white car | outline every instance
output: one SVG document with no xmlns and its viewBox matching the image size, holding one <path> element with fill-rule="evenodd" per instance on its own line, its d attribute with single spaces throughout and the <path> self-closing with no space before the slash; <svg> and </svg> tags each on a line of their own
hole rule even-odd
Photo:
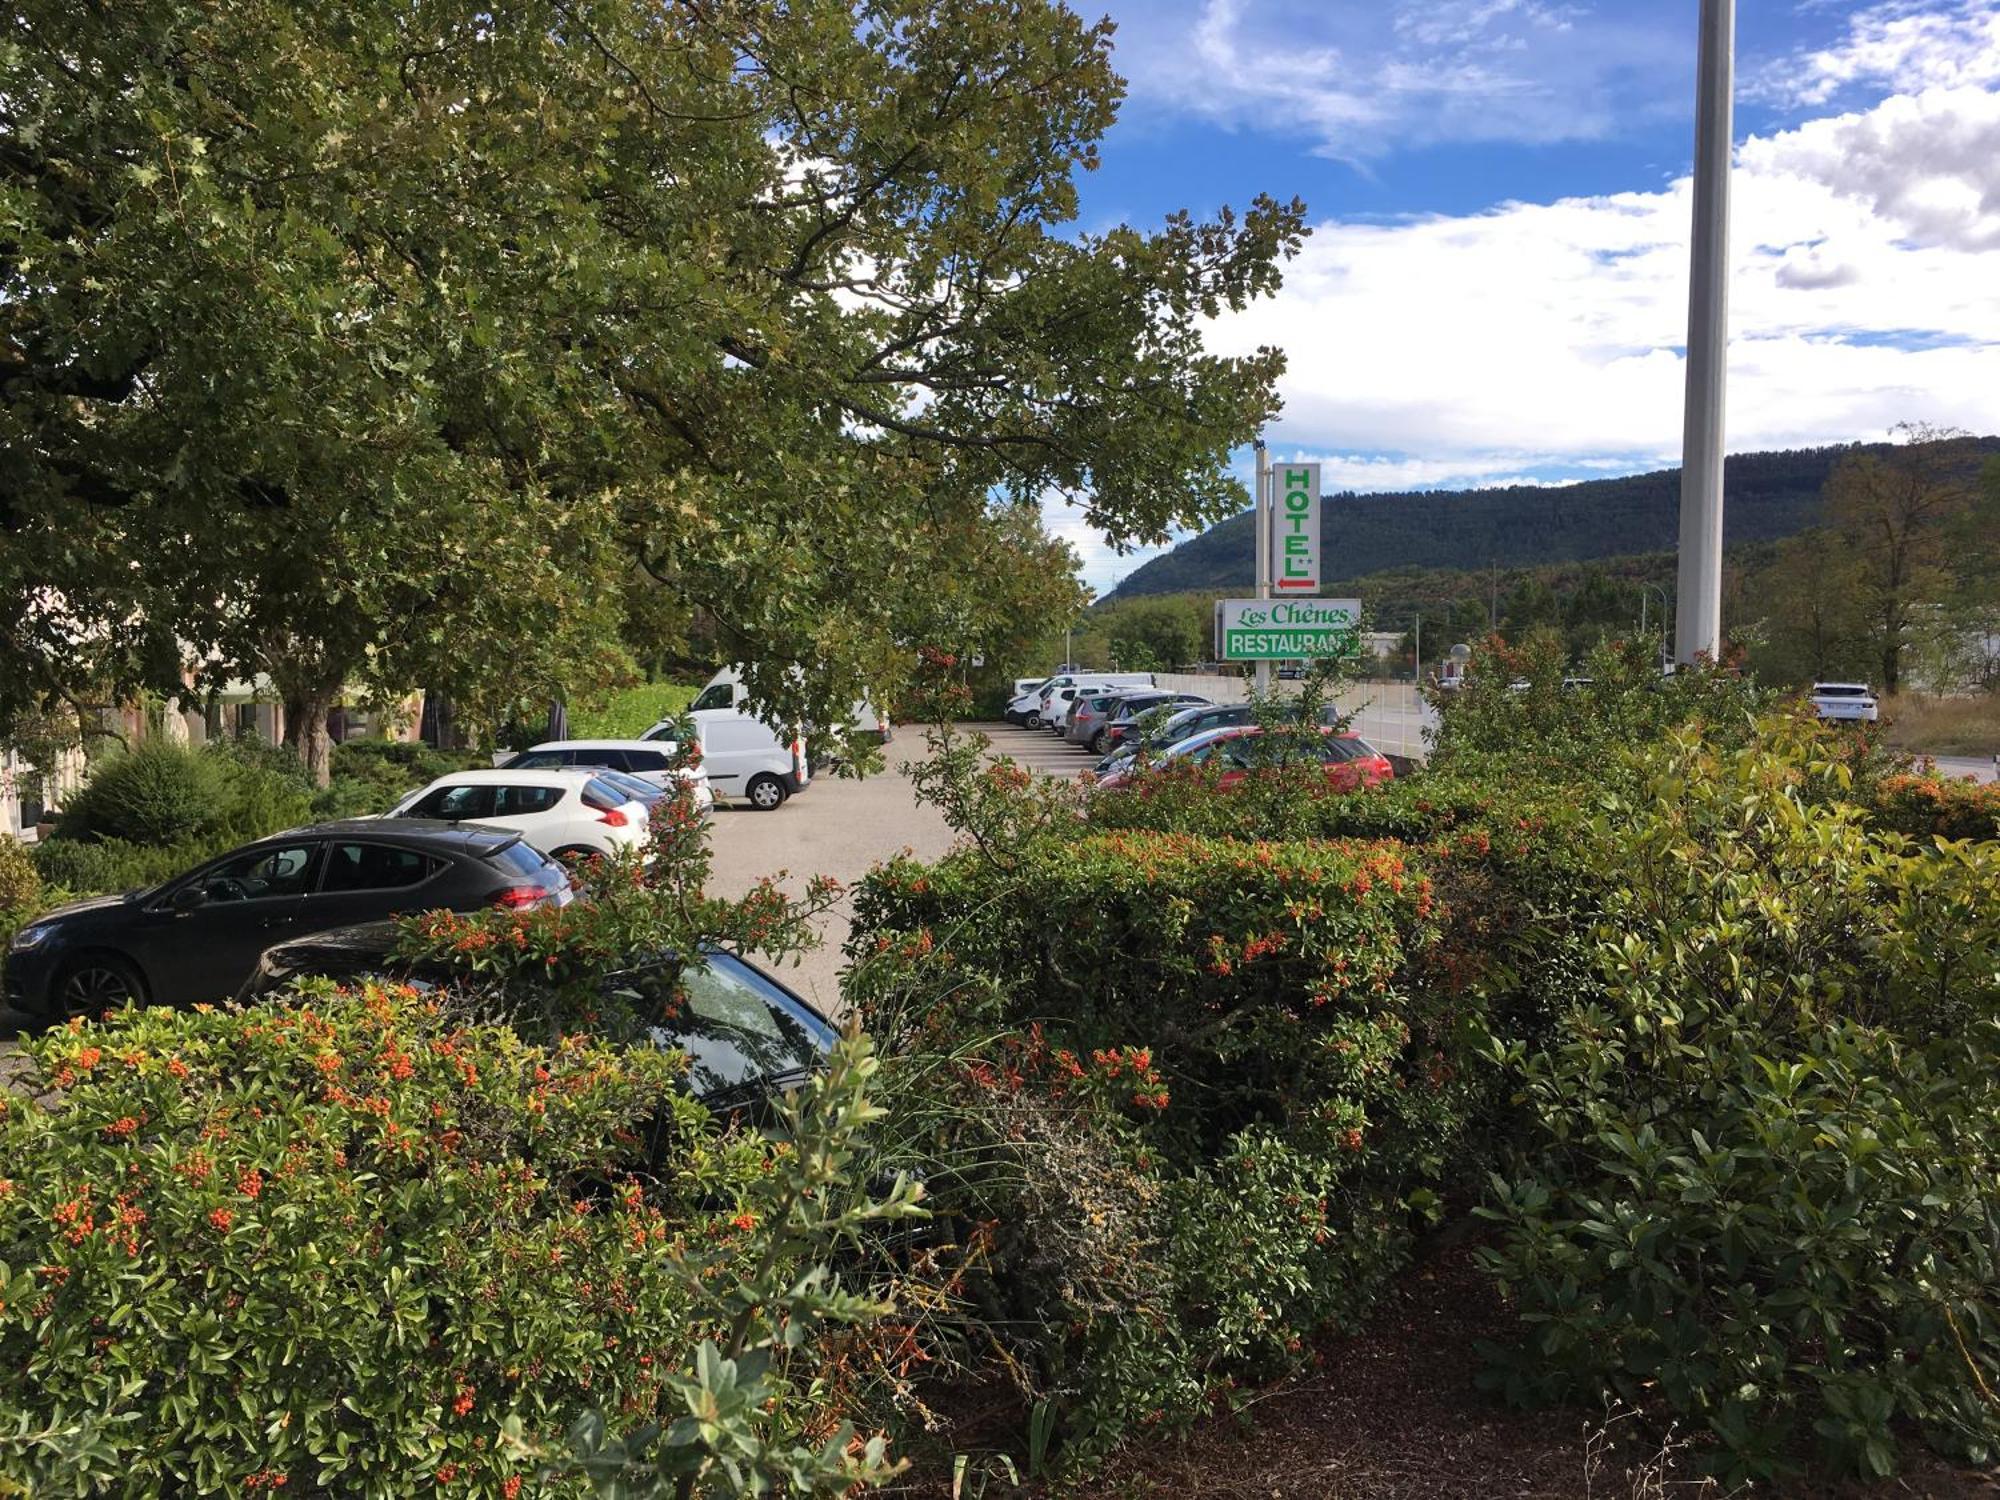
<svg viewBox="0 0 2000 1500">
<path fill-rule="evenodd" d="M 575 858 L 639 848 L 649 835 L 649 808 L 585 769 L 505 769 L 454 772 L 407 796 L 385 815 L 389 817 L 433 818 L 518 831 L 530 846 L 553 858 Z"/>
<path fill-rule="evenodd" d="M 624 773 L 665 792 L 674 777 L 689 786 L 697 809 L 705 815 L 713 805 L 713 794 L 706 771 L 698 764 L 674 770 L 669 763 L 677 747 L 672 740 L 589 740 L 577 739 L 543 742 L 500 763 L 502 769 L 530 769 L 595 768 Z"/>
<path fill-rule="evenodd" d="M 1877 722 L 1879 714 L 1878 700 L 1873 690 L 1864 683 L 1822 682 L 1813 684 L 1809 699 L 1818 718 L 1828 721 Z"/>
</svg>

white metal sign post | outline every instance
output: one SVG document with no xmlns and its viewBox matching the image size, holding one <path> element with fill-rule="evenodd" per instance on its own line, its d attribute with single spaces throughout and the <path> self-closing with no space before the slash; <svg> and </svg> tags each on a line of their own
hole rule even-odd
<svg viewBox="0 0 2000 1500">
<path fill-rule="evenodd" d="M 1261 438 L 1255 443 L 1256 465 L 1254 495 L 1254 552 L 1256 593 L 1259 600 L 1269 599 L 1271 592 L 1271 563 L 1269 498 L 1271 474 L 1266 447 Z M 1268 693 L 1271 686 L 1271 669 L 1268 661 L 1258 661 L 1255 667 L 1254 687 L 1259 696 Z M 1218 650 L 1221 650 L 1222 634 L 1218 627 Z"/>
<path fill-rule="evenodd" d="M 1272 554 L 1270 568 L 1274 587 L 1279 596 L 1316 594 L 1321 586 L 1320 565 L 1320 464 L 1314 463 L 1278 465 L 1273 472 L 1270 531 Z"/>
</svg>

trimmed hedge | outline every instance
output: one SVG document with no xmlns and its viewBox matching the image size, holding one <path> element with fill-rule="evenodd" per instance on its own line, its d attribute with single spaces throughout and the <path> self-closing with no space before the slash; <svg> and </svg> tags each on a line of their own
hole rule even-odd
<svg viewBox="0 0 2000 1500">
<path fill-rule="evenodd" d="M 1239 1379 L 1264 1379 L 1300 1358 L 1304 1335 L 1327 1323 L 1351 1327 L 1400 1265 L 1455 1161 L 1461 1132 L 1483 1096 L 1469 1066 L 1485 1035 L 1477 997 L 1418 980 L 1438 943 L 1436 893 L 1427 865 L 1401 844 L 1368 841 L 1259 844 L 1145 831 L 1041 839 L 1004 866 L 967 850 L 930 867 L 905 859 L 879 869 L 858 890 L 849 999 L 890 1038 L 885 1088 L 892 1162 L 919 1171 L 940 1214 L 992 1228 L 972 1294 L 988 1327 L 1037 1378 L 1072 1457 L 1099 1452 L 1135 1427 L 1192 1417 Z"/>
<path fill-rule="evenodd" d="M 2000 1455 L 2000 1327 L 1992 1312 L 2000 1228 L 1992 1187 L 2000 1157 L 2000 844 L 1917 847 L 1870 830 L 1864 809 L 1840 799 L 1844 767 L 1806 760 L 1782 734 L 1771 743 L 1724 751 L 1687 738 L 1654 755 L 1642 793 L 1610 807 L 1586 839 L 1590 856 L 1613 873 L 1591 941 L 1593 978 L 1560 1013 L 1548 1045 L 1511 1049 L 1525 1108 L 1517 1160 L 1494 1182 L 1492 1216 L 1502 1231 L 1483 1257 L 1527 1325 L 1522 1348 L 1493 1351 L 1505 1389 L 1520 1400 L 1577 1396 L 1656 1404 L 1712 1434 L 1729 1481 L 1787 1476 L 1806 1468 L 1885 1476 L 1909 1433 L 1980 1464 Z"/>
<path fill-rule="evenodd" d="M 0 916 L 29 910 L 37 904 L 41 896 L 42 880 L 27 846 L 9 835 L 0 834 Z"/>
<path fill-rule="evenodd" d="M 225 798 L 226 780 L 217 759 L 166 741 L 153 741 L 109 757 L 97 765 L 82 788 L 65 803 L 56 836 L 65 839 L 93 838 L 151 845 L 170 845 L 190 841 L 212 832 Z"/>
</svg>

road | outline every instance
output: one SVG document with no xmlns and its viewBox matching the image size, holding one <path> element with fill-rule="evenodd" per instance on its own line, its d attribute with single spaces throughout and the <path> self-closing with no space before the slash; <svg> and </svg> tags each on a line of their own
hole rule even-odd
<svg viewBox="0 0 2000 1500">
<path fill-rule="evenodd" d="M 1932 758 L 1940 775 L 1951 778 L 1969 778 L 1982 783 L 1990 783 L 1996 779 L 1996 766 L 1993 758 L 1946 756 Z"/>
</svg>

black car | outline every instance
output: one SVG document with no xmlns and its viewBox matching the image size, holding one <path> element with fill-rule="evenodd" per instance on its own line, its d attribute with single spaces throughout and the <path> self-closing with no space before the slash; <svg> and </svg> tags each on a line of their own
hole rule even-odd
<svg viewBox="0 0 2000 1500">
<path fill-rule="evenodd" d="M 573 896 L 565 871 L 510 831 L 418 819 L 355 819 L 292 830 L 251 843 L 154 888 L 74 903 L 43 914 L 14 934 L 5 965 L 6 1005 L 40 1019 L 93 1014 L 130 1002 L 173 1004 L 225 999 L 237 990 L 267 947 L 284 938 L 415 911 L 565 903 Z"/>
<path fill-rule="evenodd" d="M 643 1036 L 652 1043 L 685 1051 L 690 1061 L 689 1090 L 711 1108 L 728 1109 L 784 1090 L 818 1070 L 838 1036 L 834 1028 L 803 1000 L 779 982 L 733 954 L 711 948 L 697 965 L 684 967 L 671 957 L 646 958 L 607 978 L 604 990 L 636 999 L 665 998 L 677 980 L 682 1003 L 673 1022 L 647 1025 Z M 321 976 L 347 983 L 371 977 L 442 990 L 464 976 L 441 963 L 397 957 L 395 923 L 376 922 L 288 941 L 266 950 L 237 996 L 246 1003 L 262 1000 L 304 976 Z"/>
</svg>

